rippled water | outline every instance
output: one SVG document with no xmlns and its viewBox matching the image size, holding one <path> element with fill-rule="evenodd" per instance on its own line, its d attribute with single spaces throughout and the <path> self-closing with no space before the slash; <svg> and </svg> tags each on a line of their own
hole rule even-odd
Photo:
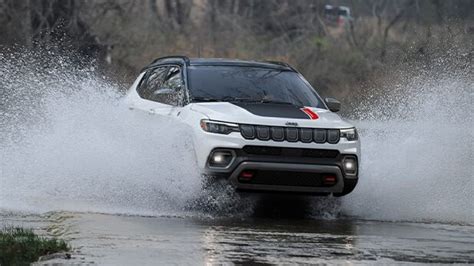
<svg viewBox="0 0 474 266">
<path fill-rule="evenodd" d="M 352 265 L 408 263 L 474 263 L 474 230 L 472 226 L 396 222 L 364 221 L 352 219 L 323 220 L 319 219 L 302 219 L 290 216 L 275 218 L 248 217 L 243 219 L 229 218 L 206 219 L 198 218 L 174 218 L 112 215 L 81 213 L 48 213 L 42 216 L 8 216 L 7 221 L 37 228 L 42 226 L 47 234 L 64 237 L 74 248 L 70 262 L 60 259 L 47 263 L 82 263 L 105 265 L 127 265 L 212 264 L 305 264 L 333 264 Z M 6 218 L 0 214 L 0 222 Z"/>
</svg>

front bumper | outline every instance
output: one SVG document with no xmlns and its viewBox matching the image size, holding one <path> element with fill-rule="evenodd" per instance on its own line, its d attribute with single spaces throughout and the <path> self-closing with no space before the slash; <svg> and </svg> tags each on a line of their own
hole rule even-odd
<svg viewBox="0 0 474 266">
<path fill-rule="evenodd" d="M 351 175 L 347 174 L 343 171 L 343 162 L 345 157 L 350 156 L 357 159 L 355 155 L 342 154 L 337 150 L 327 149 L 291 148 L 247 145 L 240 149 L 231 149 L 235 157 L 227 168 L 214 168 L 207 165 L 205 173 L 214 177 L 222 177 L 230 180 L 231 183 L 236 189 L 248 191 L 267 191 L 286 192 L 309 193 L 331 193 L 338 194 L 343 193 L 344 189 L 346 183 L 350 183 L 357 182 L 357 173 Z M 244 172 L 250 172 L 256 175 L 250 180 L 242 180 L 240 175 Z M 324 178 L 328 176 L 335 178 L 335 182 L 326 185 Z M 217 148 L 212 151 L 230 150 L 225 148 Z"/>
<path fill-rule="evenodd" d="M 313 193 L 341 193 L 344 187 L 343 180 L 343 175 L 339 167 L 327 165 L 313 165 L 301 164 L 279 163 L 257 162 L 241 162 L 230 176 L 230 181 L 235 188 L 243 190 L 270 191 L 290 192 Z M 273 182 L 269 179 L 264 183 L 259 183 L 243 182 L 239 181 L 239 174 L 248 170 L 255 171 L 272 171 L 293 172 L 302 175 L 307 173 L 312 174 L 315 179 L 319 178 L 321 174 L 331 174 L 337 177 L 335 183 L 330 186 L 313 186 L 309 184 L 313 183 L 315 185 L 321 184 L 318 179 L 313 182 L 308 182 L 303 185 L 301 181 L 297 184 L 293 183 L 293 185 L 289 179 L 283 186 L 281 182 Z"/>
<path fill-rule="evenodd" d="M 264 141 L 256 139 L 244 139 L 239 132 L 234 132 L 227 135 L 208 133 L 199 128 L 194 136 L 194 144 L 198 165 L 204 173 L 213 178 L 221 177 L 229 180 L 235 188 L 248 191 L 265 191 L 311 193 L 317 194 L 322 193 L 346 194 L 348 185 L 354 187 L 358 179 L 358 174 L 352 175 L 345 175 L 343 168 L 343 160 L 346 155 L 354 156 L 360 165 L 360 141 L 351 141 L 341 138 L 337 144 L 325 143 L 310 143 L 268 140 Z M 236 178 L 244 169 L 259 170 L 271 169 L 290 172 L 294 178 L 303 177 L 314 174 L 318 179 L 323 174 L 333 174 L 338 178 L 333 186 L 303 186 L 287 184 L 283 185 L 267 184 L 252 184 L 239 182 Z M 209 164 L 210 155 L 216 150 L 220 149 L 231 150 L 235 151 L 235 158 L 229 166 L 223 169 L 212 168 Z M 273 153 L 275 149 L 281 149 L 280 153 Z"/>
</svg>

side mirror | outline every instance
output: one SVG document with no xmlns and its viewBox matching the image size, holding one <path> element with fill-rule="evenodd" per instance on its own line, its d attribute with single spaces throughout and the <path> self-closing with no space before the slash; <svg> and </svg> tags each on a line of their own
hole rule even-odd
<svg viewBox="0 0 474 266">
<path fill-rule="evenodd" d="M 150 100 L 169 105 L 177 105 L 178 100 L 178 96 L 177 92 L 170 88 L 161 88 L 153 93 L 149 99 Z"/>
<path fill-rule="evenodd" d="M 335 112 L 336 112 L 340 111 L 341 107 L 341 103 L 337 100 L 333 98 L 325 98 L 325 102 L 327 105 L 330 111 Z"/>
</svg>

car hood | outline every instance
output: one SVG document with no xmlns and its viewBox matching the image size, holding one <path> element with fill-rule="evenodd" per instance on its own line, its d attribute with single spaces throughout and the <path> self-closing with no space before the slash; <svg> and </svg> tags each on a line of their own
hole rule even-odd
<svg viewBox="0 0 474 266">
<path fill-rule="evenodd" d="M 343 120 L 337 114 L 325 109 L 310 107 L 304 107 L 317 114 L 318 119 L 312 119 L 300 108 L 295 106 L 282 104 L 258 103 L 241 103 L 219 102 L 207 102 L 205 103 L 192 103 L 190 109 L 206 116 L 212 120 L 227 122 L 231 123 L 276 126 L 288 126 L 288 124 L 300 127 L 327 128 L 345 128 L 352 127 L 352 125 Z"/>
</svg>

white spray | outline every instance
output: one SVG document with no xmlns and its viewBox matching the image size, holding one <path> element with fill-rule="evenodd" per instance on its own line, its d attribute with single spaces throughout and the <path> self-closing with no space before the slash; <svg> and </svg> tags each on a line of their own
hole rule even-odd
<svg viewBox="0 0 474 266">
<path fill-rule="evenodd" d="M 163 118 L 136 116 L 121 104 L 117 86 L 95 75 L 93 69 L 77 69 L 72 63 L 60 56 L 50 56 L 56 61 L 52 65 L 44 66 L 45 60 L 35 54 L 28 54 L 13 58 L 2 58 L 0 87 L 2 91 L 0 154 L 0 208 L 40 212 L 54 210 L 95 211 L 150 215 L 160 214 L 177 215 L 199 191 L 200 179 L 195 167 L 190 138 L 183 126 Z"/>
<path fill-rule="evenodd" d="M 55 210 L 90 211 L 147 215 L 186 215 L 192 205 L 202 200 L 201 181 L 195 165 L 190 138 L 184 126 L 167 119 L 135 115 L 121 104 L 117 85 L 96 75 L 94 69 L 73 67 L 77 65 L 58 55 L 16 54 L 0 55 L 0 208 L 41 212 Z M 378 92 L 387 96 L 367 100 L 355 111 L 361 133 L 363 155 L 359 185 L 353 193 L 342 200 L 342 214 L 368 219 L 420 221 L 420 220 L 473 223 L 472 86 L 472 77 L 469 72 L 439 74 L 426 72 L 399 79 L 400 83 L 392 82 Z M 224 201 L 233 194 L 222 193 L 218 198 L 204 200 L 207 205 L 213 201 Z"/>
<path fill-rule="evenodd" d="M 368 95 L 375 96 L 365 98 L 354 112 L 359 120 L 356 124 L 361 131 L 362 151 L 362 166 L 359 184 L 354 193 L 343 199 L 343 213 L 369 219 L 474 223 L 473 125 L 472 118 L 473 75 L 470 65 L 453 67 L 444 60 L 440 60 L 429 66 L 429 70 L 409 68 L 392 74 L 392 78 L 384 80 L 384 86 Z"/>
</svg>

